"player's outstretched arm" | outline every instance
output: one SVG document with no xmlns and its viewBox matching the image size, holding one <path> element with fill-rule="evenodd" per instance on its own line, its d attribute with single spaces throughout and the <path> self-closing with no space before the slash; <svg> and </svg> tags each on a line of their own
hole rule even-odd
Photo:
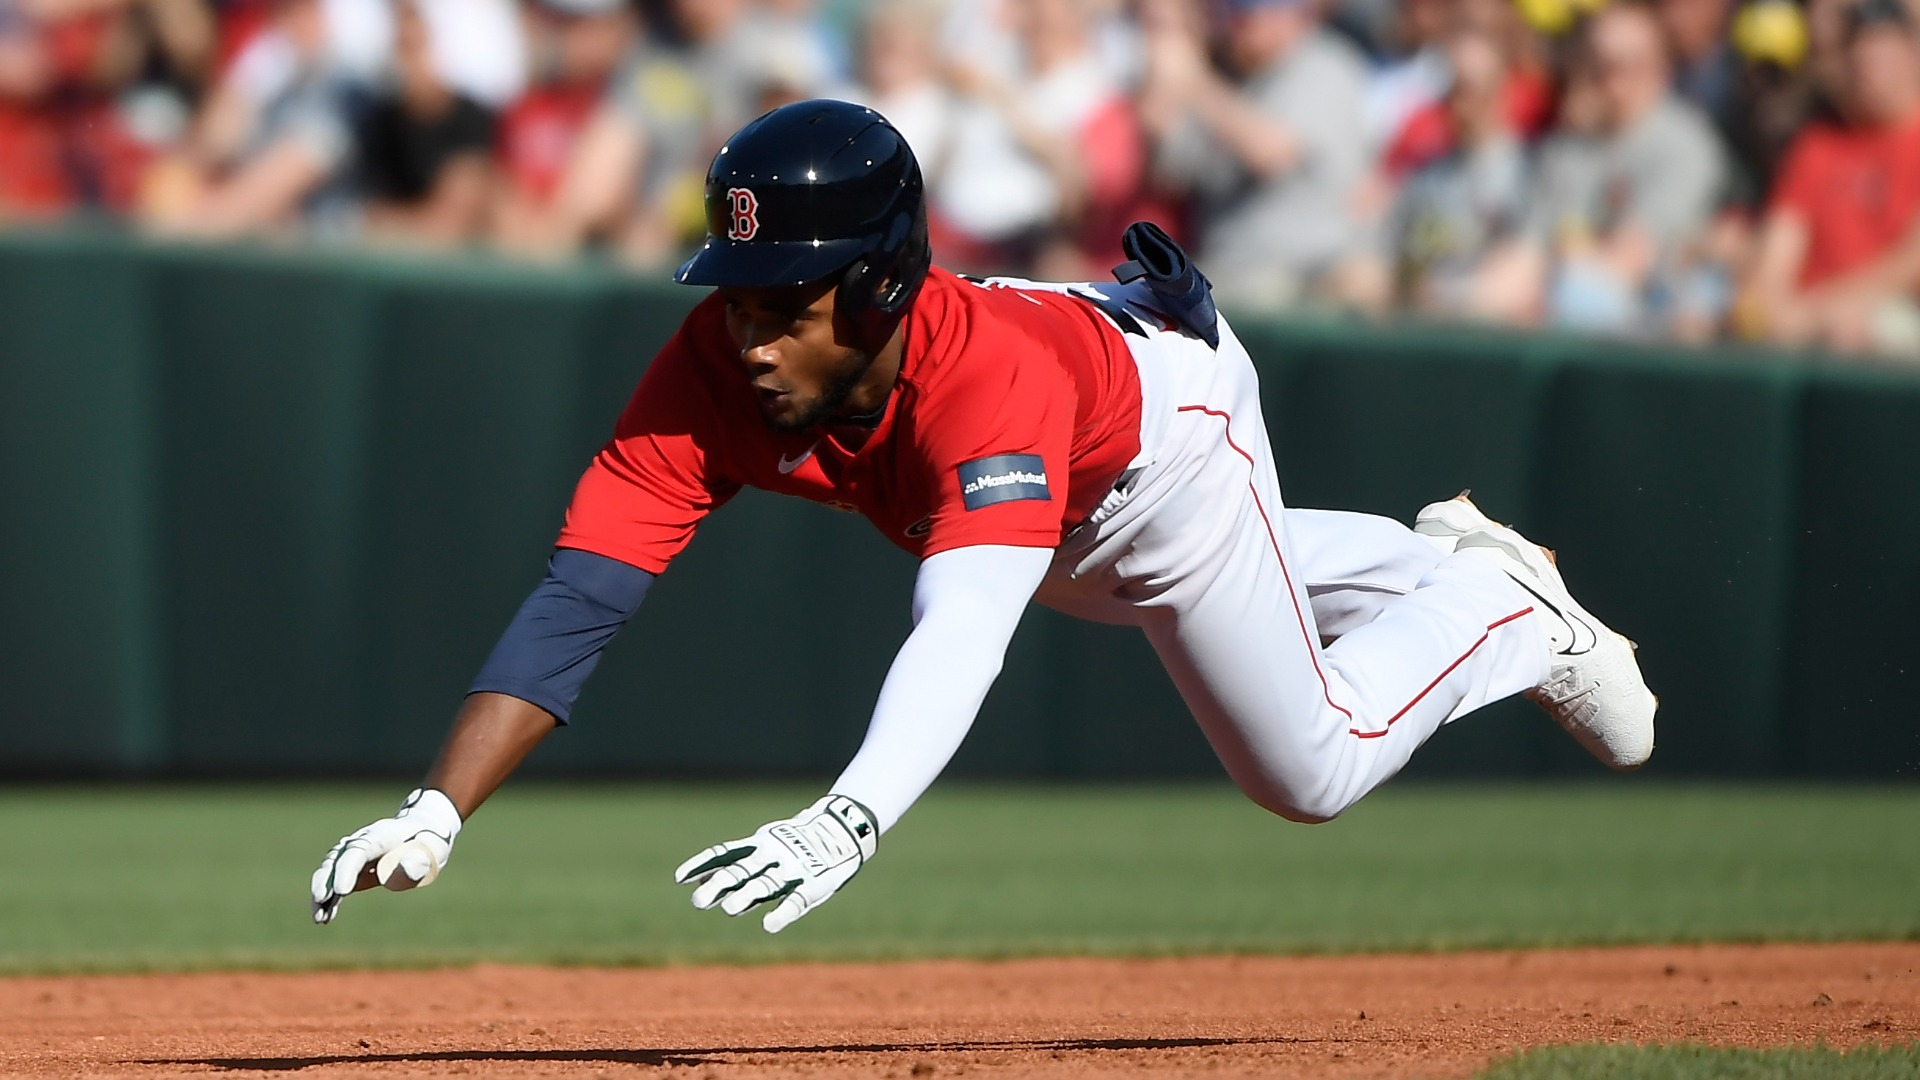
<svg viewBox="0 0 1920 1080">
<path fill-rule="evenodd" d="M 382 884 L 396 892 L 432 883 L 446 863 L 462 823 L 494 792 L 550 730 L 565 722 L 602 649 L 641 604 L 653 575 L 613 559 L 565 548 L 551 558 L 548 577 L 531 593 L 480 672 L 421 788 L 410 794 L 397 813 L 342 838 L 327 854 L 311 879 L 312 917 L 316 923 L 330 923 L 347 895 Z"/>
<path fill-rule="evenodd" d="M 695 886 L 691 901 L 701 910 L 717 906 L 730 916 L 763 907 L 765 931 L 778 932 L 832 896 L 874 853 L 880 833 L 891 827 L 932 782 L 956 752 L 998 672 L 1019 619 L 1051 563 L 1051 549 L 981 544 L 942 552 L 923 561 L 914 594 L 915 627 L 890 667 L 863 746 L 827 796 L 793 817 L 767 824 L 750 836 L 709 848 L 678 867 L 674 880 Z"/>
</svg>

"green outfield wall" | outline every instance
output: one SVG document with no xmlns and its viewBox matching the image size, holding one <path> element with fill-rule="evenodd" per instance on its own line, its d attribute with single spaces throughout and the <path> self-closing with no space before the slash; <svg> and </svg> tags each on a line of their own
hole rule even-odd
<svg viewBox="0 0 1920 1080">
<path fill-rule="evenodd" d="M 424 764 L 492 639 L 539 576 L 573 480 L 694 294 L 605 271 L 146 247 L 111 238 L 10 236 L 0 238 L 0 655 L 10 709 L 0 723 L 0 771 L 11 775 L 404 774 Z M 1781 358 L 1424 329 L 1248 322 L 1289 503 L 1411 516 L 1423 503 L 1470 486 L 1483 507 L 1554 547 L 1581 598 L 1640 641 L 1648 678 L 1664 699 L 1656 774 L 1906 778 L 1920 770 L 1920 714 L 1909 691 L 1920 655 L 1920 376 L 1813 365 Z M 907 629 L 912 561 L 850 515 L 750 491 L 712 519 L 610 651 L 568 730 L 537 752 L 536 771 L 683 776 L 832 772 L 852 751 L 890 655 Z M 1219 769 L 1138 635 L 1032 611 L 955 771 L 1046 777 L 1218 775 Z M 1516 702 L 1448 728 L 1416 760 L 1415 775 L 1560 775 L 1598 769 L 1541 716 Z"/>
</svg>

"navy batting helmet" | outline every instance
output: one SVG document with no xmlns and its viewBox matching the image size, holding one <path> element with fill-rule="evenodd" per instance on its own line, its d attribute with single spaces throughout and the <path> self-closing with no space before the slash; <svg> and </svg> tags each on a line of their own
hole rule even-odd
<svg viewBox="0 0 1920 1080">
<path fill-rule="evenodd" d="M 902 135 L 876 111 L 846 102 L 818 98 L 782 106 L 745 125 L 719 150 L 708 171 L 704 193 L 709 235 L 702 246 L 675 274 L 679 283 L 714 286 L 789 286 L 840 275 L 837 303 L 852 315 L 890 322 L 905 312 L 927 275 L 930 259 L 922 175 L 912 152 Z"/>
</svg>

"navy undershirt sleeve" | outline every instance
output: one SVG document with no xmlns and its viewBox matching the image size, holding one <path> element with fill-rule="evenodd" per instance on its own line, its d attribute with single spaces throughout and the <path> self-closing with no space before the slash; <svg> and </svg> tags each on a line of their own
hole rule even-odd
<svg viewBox="0 0 1920 1080">
<path fill-rule="evenodd" d="M 558 549 L 550 559 L 548 575 L 521 606 L 473 682 L 468 693 L 495 692 L 519 698 L 548 711 L 564 725 L 574 704 L 606 645 L 639 607 L 655 575 L 617 560 L 575 549 Z"/>
</svg>

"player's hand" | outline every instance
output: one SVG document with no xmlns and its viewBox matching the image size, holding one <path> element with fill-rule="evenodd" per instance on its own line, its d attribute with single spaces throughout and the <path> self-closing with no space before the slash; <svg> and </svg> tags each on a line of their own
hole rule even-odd
<svg viewBox="0 0 1920 1080">
<path fill-rule="evenodd" d="M 382 885 L 395 892 L 431 884 L 445 865 L 462 822 L 451 800 L 437 789 L 417 789 L 408 796 L 394 817 L 379 820 L 345 837 L 329 851 L 311 878 L 312 919 L 317 925 L 332 922 L 343 899 L 352 893 Z"/>
<path fill-rule="evenodd" d="M 862 804 L 843 796 L 829 795 L 792 818 L 766 824 L 749 837 L 709 848 L 682 864 L 675 873 L 676 883 L 696 885 L 691 897 L 694 907 L 705 910 L 717 905 L 730 916 L 737 916 L 759 905 L 771 905 L 762 922 L 767 933 L 777 933 L 832 896 L 875 853 L 879 831 L 875 818 Z"/>
</svg>

